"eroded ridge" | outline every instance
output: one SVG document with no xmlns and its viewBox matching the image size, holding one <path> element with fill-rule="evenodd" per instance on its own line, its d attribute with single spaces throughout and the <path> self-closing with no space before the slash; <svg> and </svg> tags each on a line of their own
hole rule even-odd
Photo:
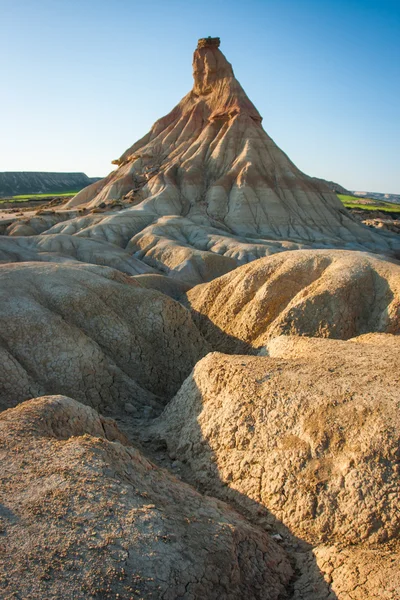
<svg viewBox="0 0 400 600">
<path fill-rule="evenodd" d="M 400 433 L 398 377 L 399 336 L 376 334 L 347 341 L 282 336 L 271 340 L 267 346 L 269 357 L 253 357 L 210 354 L 197 364 L 193 372 L 153 427 L 153 434 L 167 441 L 169 451 L 190 467 L 190 476 L 204 490 L 236 505 L 258 522 L 263 506 L 268 512 L 262 515 L 265 522 L 281 531 L 282 536 L 294 536 L 314 546 L 314 559 L 339 599 L 394 598 L 400 582 L 398 575 L 399 554 L 398 542 L 400 527 L 398 438 Z M 307 575 L 308 551 L 303 550 L 297 558 L 302 577 L 297 582 L 297 598 L 312 598 L 312 577 Z M 301 591 L 302 585 L 310 587 L 308 594 Z"/>
<path fill-rule="evenodd" d="M 2 376 L 0 380 L 0 407 L 4 409 L 35 396 L 52 393 L 66 394 L 109 415 L 126 414 L 141 416 L 147 411 L 159 412 L 168 399 L 176 392 L 194 365 L 209 349 L 185 308 L 164 294 L 141 286 L 136 280 L 109 268 L 86 264 L 17 263 L 0 265 L 0 349 Z"/>
<path fill-rule="evenodd" d="M 304 250 L 284 253 L 250 263 L 208 283 L 197 286 L 187 292 L 187 302 L 197 325 L 214 349 L 226 352 L 254 353 L 265 345 L 269 339 L 281 335 L 300 335 L 346 339 L 359 335 L 372 332 L 400 333 L 400 264 L 366 253 L 343 251 Z"/>
<path fill-rule="evenodd" d="M 136 598 L 174 600 L 178 598 L 240 599 L 247 597 L 265 600 L 281 599 L 293 573 L 282 549 L 265 534 L 249 524 L 222 502 L 204 497 L 143 457 L 138 450 L 128 444 L 113 422 L 100 416 L 92 409 L 64 396 L 50 396 L 29 401 L 0 414 L 1 525 L 0 594 L 6 600 L 17 597 L 74 600 L 78 598 Z"/>
</svg>

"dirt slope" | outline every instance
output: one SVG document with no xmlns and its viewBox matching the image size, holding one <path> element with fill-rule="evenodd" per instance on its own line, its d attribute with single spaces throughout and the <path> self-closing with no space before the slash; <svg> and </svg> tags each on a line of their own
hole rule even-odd
<svg viewBox="0 0 400 600">
<path fill-rule="evenodd" d="M 129 446 L 112 421 L 102 418 L 93 410 L 69 398 L 58 396 L 32 400 L 0 414 L 1 528 L 0 559 L 0 595 L 4 600 L 19 599 L 76 600 L 81 598 L 166 600 L 207 598 L 232 600 L 246 598 L 280 600 L 293 573 L 282 550 L 264 533 L 253 527 L 221 502 L 203 497 L 191 488 L 149 462 L 134 447 Z"/>
<path fill-rule="evenodd" d="M 133 279 L 106 267 L 76 264 L 19 263 L 0 265 L 0 351 L 1 355 L 0 406 L 4 409 L 24 400 L 43 394 L 67 394 L 108 414 L 124 411 L 127 406 L 129 413 L 142 412 L 146 406 L 158 410 L 177 390 L 194 365 L 208 350 L 208 346 L 195 327 L 187 310 L 179 304 L 160 292 L 142 287 Z"/>
<path fill-rule="evenodd" d="M 387 335 L 358 342 L 288 337 L 277 337 L 267 345 L 271 357 L 251 357 L 210 354 L 196 365 L 195 369 L 153 427 L 152 433 L 167 441 L 169 450 L 186 464 L 192 478 L 208 492 L 239 506 L 254 518 L 263 517 L 263 522 L 281 530 L 283 536 L 296 536 L 312 545 L 320 569 L 333 580 L 332 587 L 340 600 L 368 598 L 392 598 L 394 567 L 399 565 L 397 547 L 400 527 L 398 438 L 400 430 L 398 358 L 400 354 L 400 337 Z M 304 563 L 307 552 L 297 558 Z M 380 595 L 382 584 L 388 595 Z"/>
</svg>

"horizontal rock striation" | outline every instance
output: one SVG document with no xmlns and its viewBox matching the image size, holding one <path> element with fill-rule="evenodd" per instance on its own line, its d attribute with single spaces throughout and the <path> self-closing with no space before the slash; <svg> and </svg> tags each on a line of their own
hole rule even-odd
<svg viewBox="0 0 400 600">
<path fill-rule="evenodd" d="M 95 207 L 108 202 L 123 200 L 130 210 L 143 211 L 159 216 L 172 215 L 184 217 L 203 226 L 221 228 L 236 236 L 247 236 L 272 241 L 290 241 L 297 244 L 314 244 L 333 246 L 358 246 L 389 251 L 397 244 L 390 236 L 376 234 L 353 219 L 324 181 L 309 177 L 301 172 L 277 146 L 261 126 L 261 116 L 235 77 L 231 66 L 219 49 L 219 38 L 205 38 L 200 40 L 193 59 L 194 87 L 170 113 L 156 122 L 149 133 L 123 153 L 116 163 L 119 167 L 106 178 L 81 192 L 68 203 L 68 207 L 83 206 Z"/>
</svg>

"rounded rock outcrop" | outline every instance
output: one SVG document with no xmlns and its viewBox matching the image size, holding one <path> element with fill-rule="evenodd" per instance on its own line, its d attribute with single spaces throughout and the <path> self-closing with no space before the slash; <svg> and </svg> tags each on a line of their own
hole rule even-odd
<svg viewBox="0 0 400 600">
<path fill-rule="evenodd" d="M 250 263 L 209 283 L 197 286 L 187 292 L 187 300 L 197 325 L 214 349 L 224 352 L 254 353 L 273 337 L 281 335 L 299 335 L 345 339 L 371 332 L 400 333 L 400 264 L 372 254 L 337 250 L 303 250 L 282 253 Z"/>
<path fill-rule="evenodd" d="M 208 350 L 208 346 L 193 323 L 190 314 L 183 306 L 157 291 L 140 286 L 134 279 L 112 269 L 86 264 L 19 263 L 0 265 L 0 351 L 1 355 L 0 408 L 7 408 L 18 402 L 43 394 L 66 394 L 107 414 L 113 414 L 123 409 L 125 402 L 133 403 L 140 412 L 144 406 L 151 406 L 157 411 L 177 390 L 194 365 Z"/>
<path fill-rule="evenodd" d="M 257 520 L 264 506 L 263 520 L 285 535 L 294 535 L 316 547 L 325 546 L 331 548 L 320 553 L 322 566 L 330 551 L 333 557 L 332 573 L 340 564 L 340 548 L 349 548 L 349 568 L 355 580 L 356 555 L 376 557 L 388 572 L 399 557 L 396 550 L 400 536 L 400 504 L 398 437 L 400 433 L 398 360 L 400 345 L 399 336 L 379 335 L 375 344 L 374 336 L 368 336 L 359 342 L 284 336 L 271 340 L 267 347 L 270 357 L 233 356 L 212 353 L 199 362 L 178 393 L 152 427 L 153 435 L 166 440 L 169 450 L 187 465 L 189 476 L 207 492 L 229 501 Z M 333 575 L 333 590 L 346 587 L 343 580 L 336 581 Z M 356 594 L 337 598 L 365 598 Z M 367 573 L 369 565 L 361 567 Z"/>
</svg>

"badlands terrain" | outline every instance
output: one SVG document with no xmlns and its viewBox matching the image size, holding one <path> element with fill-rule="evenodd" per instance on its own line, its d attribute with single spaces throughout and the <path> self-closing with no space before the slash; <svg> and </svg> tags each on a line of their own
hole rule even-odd
<svg viewBox="0 0 400 600">
<path fill-rule="evenodd" d="M 6 216 L 0 223 L 0 478 L 0 598 L 27 600 L 129 599 L 400 600 L 400 448 L 400 235 L 367 227 L 351 215 L 326 183 L 303 174 L 264 131 L 260 114 L 242 89 L 215 38 L 200 39 L 193 60 L 194 88 L 140 140 L 114 161 L 116 169 L 62 204 Z"/>
</svg>

